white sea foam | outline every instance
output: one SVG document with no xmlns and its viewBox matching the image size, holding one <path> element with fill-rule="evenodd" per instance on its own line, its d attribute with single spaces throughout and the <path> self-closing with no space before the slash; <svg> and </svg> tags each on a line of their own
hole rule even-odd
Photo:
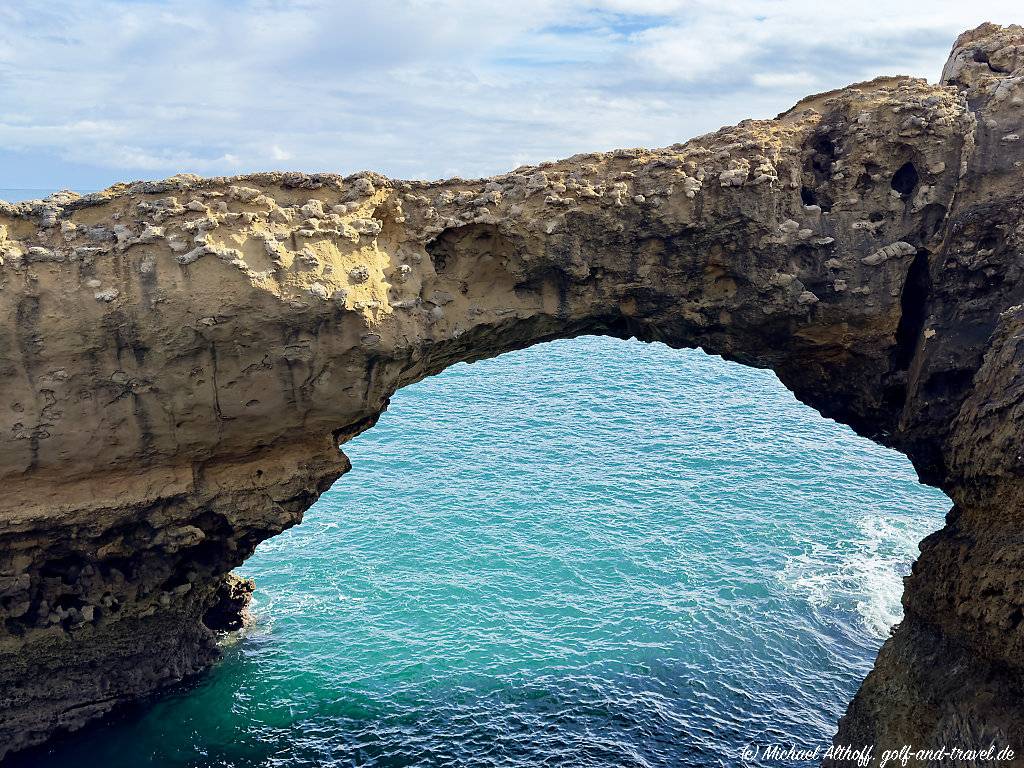
<svg viewBox="0 0 1024 768">
<path fill-rule="evenodd" d="M 856 611 L 865 630 L 877 637 L 886 637 L 891 627 L 903 619 L 901 600 L 903 580 L 918 552 L 917 544 L 930 530 L 929 521 L 918 521 L 895 515 L 879 515 L 858 521 L 858 533 L 852 540 L 828 546 L 817 544 L 800 554 L 788 558 L 781 578 L 786 587 L 804 598 L 815 608 L 847 609 Z"/>
</svg>

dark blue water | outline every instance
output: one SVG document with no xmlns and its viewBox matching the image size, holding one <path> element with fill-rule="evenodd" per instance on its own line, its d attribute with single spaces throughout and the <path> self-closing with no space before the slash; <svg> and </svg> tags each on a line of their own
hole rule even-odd
<svg viewBox="0 0 1024 768">
<path fill-rule="evenodd" d="M 224 662 L 198 685 L 161 701 L 149 711 L 86 732 L 39 762 L 41 766 L 80 766 L 83 754 L 102 766 L 625 766 L 736 765 L 745 743 L 824 746 L 900 609 L 901 575 L 907 572 L 919 539 L 939 526 L 949 503 L 941 493 L 918 485 L 906 458 L 868 442 L 795 401 L 772 374 L 657 345 L 586 338 L 553 343 L 468 366 L 463 364 L 397 394 L 378 426 L 345 447 L 355 467 L 309 511 L 304 524 L 264 544 L 241 572 L 258 580 L 254 627 L 227 645 Z"/>
</svg>

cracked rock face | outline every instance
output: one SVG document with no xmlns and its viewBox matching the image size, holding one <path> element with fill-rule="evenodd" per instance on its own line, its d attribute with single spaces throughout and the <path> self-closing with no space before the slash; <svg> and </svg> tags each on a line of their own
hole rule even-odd
<svg viewBox="0 0 1024 768">
<path fill-rule="evenodd" d="M 806 99 L 773 121 L 751 121 L 666 149 L 582 155 L 480 181 L 400 182 L 373 175 L 264 174 L 230 179 L 186 176 L 0 207 L 0 483 L 0 754 L 25 747 L 205 668 L 216 658 L 215 631 L 237 626 L 251 586 L 228 575 L 261 541 L 289 527 L 350 465 L 338 446 L 373 425 L 396 390 L 452 365 L 556 338 L 594 333 L 661 341 L 772 369 L 806 404 L 911 457 L 923 480 L 942 487 L 956 502 L 945 528 L 927 539 L 904 596 L 906 614 L 841 723 L 836 743 L 922 744 L 993 739 L 1024 749 L 1024 462 L 1019 430 L 1024 418 L 1024 220 L 1024 28 L 985 25 L 959 38 L 939 86 L 911 78 L 883 78 Z"/>
</svg>

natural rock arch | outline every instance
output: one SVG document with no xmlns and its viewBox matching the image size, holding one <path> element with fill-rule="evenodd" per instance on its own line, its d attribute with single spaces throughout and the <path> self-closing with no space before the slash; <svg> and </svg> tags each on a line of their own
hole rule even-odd
<svg viewBox="0 0 1024 768">
<path fill-rule="evenodd" d="M 245 601 L 245 587 L 227 575 L 262 541 L 292 524 L 349 465 L 337 446 L 372 425 L 394 391 L 460 360 L 478 359 L 548 339 L 596 332 L 696 347 L 775 372 L 801 401 L 910 457 L 924 480 L 943 488 L 956 502 L 944 529 L 925 540 L 904 598 L 906 616 L 842 721 L 837 741 L 882 746 L 996 739 L 1024 749 L 1021 674 L 1024 669 L 1024 542 L 1021 537 L 1021 366 L 1024 145 L 1017 134 L 1024 92 L 1024 28 L 985 25 L 960 37 L 938 87 L 911 78 L 886 78 L 806 99 L 773 121 L 751 121 L 663 150 L 584 155 L 479 181 L 395 182 L 369 173 L 351 177 L 267 174 L 231 179 L 182 178 L 120 186 L 85 198 L 69 195 L 0 208 L 0 352 L 3 507 L 0 523 L 0 752 L 21 748 L 207 666 L 217 656 L 211 628 L 229 626 Z"/>
</svg>

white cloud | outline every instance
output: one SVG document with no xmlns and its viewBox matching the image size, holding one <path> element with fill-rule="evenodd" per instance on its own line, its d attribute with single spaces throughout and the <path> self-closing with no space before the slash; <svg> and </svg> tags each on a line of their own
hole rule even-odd
<svg viewBox="0 0 1024 768">
<path fill-rule="evenodd" d="M 752 82 L 760 88 L 798 89 L 809 91 L 817 86 L 818 76 L 806 71 L 795 71 L 793 72 L 760 72 L 753 74 Z"/>
<path fill-rule="evenodd" d="M 681 82 L 697 81 L 723 74 L 734 69 L 741 68 L 743 60 L 756 52 L 759 42 L 754 34 L 746 38 L 736 36 L 719 29 L 708 30 L 707 25 L 702 23 L 698 29 L 682 26 L 666 26 L 648 29 L 634 37 L 635 47 L 634 57 L 639 63 L 647 65 Z"/>
<path fill-rule="evenodd" d="M 286 151 L 277 145 L 270 146 L 269 153 L 270 158 L 276 161 L 284 161 L 289 160 L 293 157 L 292 153 Z"/>
<path fill-rule="evenodd" d="M 378 0 L 374 1 L 284 0 L 81 0 L 71 3 L 26 0 L 0 7 L 0 86 L 4 95 L 0 128 L 0 155 L 20 152 L 19 178 L 0 174 L 0 186 L 37 186 L 66 183 L 95 187 L 125 176 L 160 176 L 182 171 L 229 173 L 273 167 L 346 172 L 368 168 L 399 176 L 485 175 L 520 164 L 593 149 L 669 144 L 746 117 L 775 115 L 804 95 L 890 71 L 936 78 L 956 33 L 986 20 L 1009 22 L 1019 11 L 1011 2 L 868 2 L 832 4 L 808 0 L 554 0 Z"/>
</svg>

